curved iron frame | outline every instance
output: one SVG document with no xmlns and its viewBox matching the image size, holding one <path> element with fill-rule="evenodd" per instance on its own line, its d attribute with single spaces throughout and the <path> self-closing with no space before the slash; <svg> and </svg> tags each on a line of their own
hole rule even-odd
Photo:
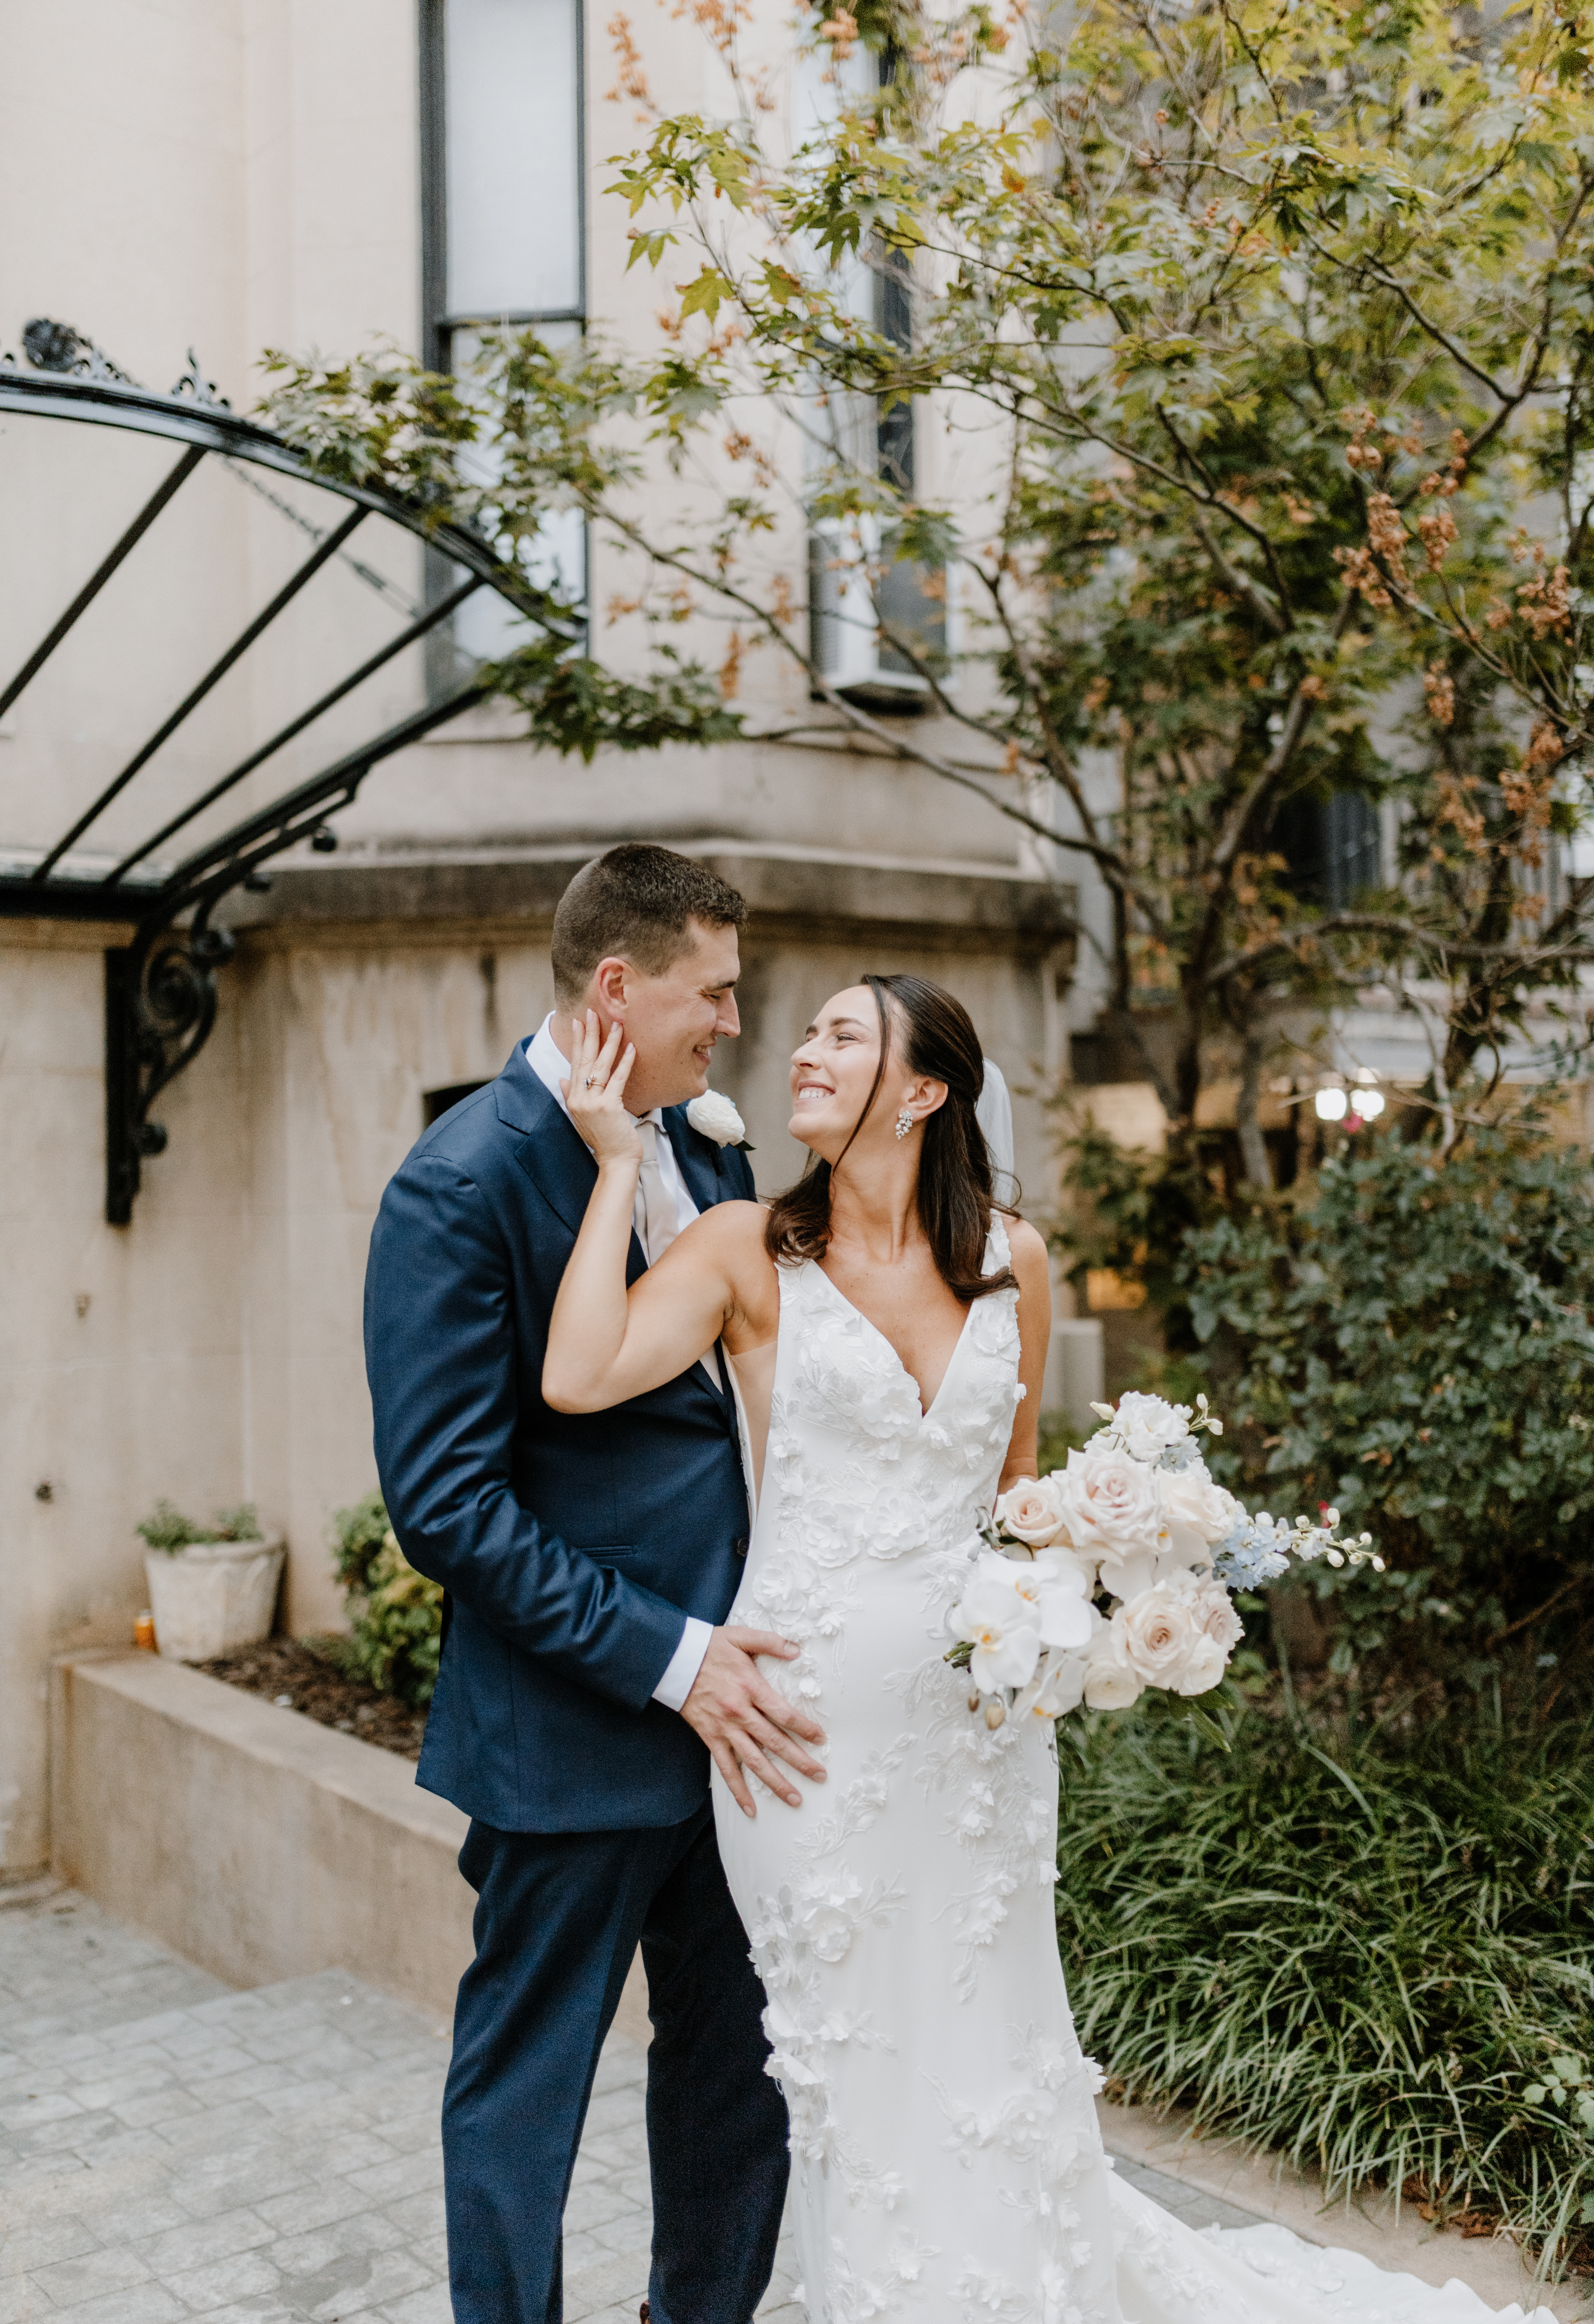
<svg viewBox="0 0 1594 2324">
<path fill-rule="evenodd" d="M 69 327 L 37 320 L 23 335 L 29 366 L 0 355 L 0 410 L 134 430 L 180 443 L 179 459 L 13 678 L 0 688 L 0 716 L 16 701 L 207 455 L 277 472 L 351 505 L 281 586 L 41 860 L 0 859 L 0 916 L 127 922 L 131 941 L 106 953 L 106 1218 L 116 1226 L 129 1223 L 143 1159 L 164 1149 L 168 1133 L 149 1117 L 152 1102 L 203 1047 L 217 1012 L 215 971 L 235 949 L 231 934 L 210 924 L 216 907 L 231 890 L 261 880 L 263 864 L 303 840 L 335 846 L 326 818 L 352 802 L 373 767 L 486 698 L 490 689 L 474 679 L 391 726 L 160 872 L 149 866 L 156 851 L 393 657 L 428 635 L 481 586 L 493 587 L 524 615 L 578 644 L 580 622 L 471 531 L 437 520 L 389 489 L 326 475 L 270 430 L 233 412 L 202 375 L 196 361 L 167 395 L 142 388 Z M 208 694 L 372 512 L 382 514 L 465 568 L 467 577 L 198 796 L 105 873 L 70 868 L 70 851 Z"/>
</svg>

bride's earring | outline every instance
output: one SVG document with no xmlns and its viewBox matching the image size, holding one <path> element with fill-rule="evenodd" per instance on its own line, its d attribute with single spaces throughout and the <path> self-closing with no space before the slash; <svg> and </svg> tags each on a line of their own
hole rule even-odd
<svg viewBox="0 0 1594 2324">
<path fill-rule="evenodd" d="M 911 1112 L 905 1108 L 899 1112 L 895 1124 L 895 1135 L 898 1140 L 904 1139 L 910 1131 L 914 1125 L 914 1120 Z"/>
</svg>

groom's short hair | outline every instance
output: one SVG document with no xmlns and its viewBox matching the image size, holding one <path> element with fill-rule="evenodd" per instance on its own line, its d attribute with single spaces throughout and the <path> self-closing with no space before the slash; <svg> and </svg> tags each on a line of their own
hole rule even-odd
<svg viewBox="0 0 1594 2324">
<path fill-rule="evenodd" d="M 586 865 L 568 885 L 554 914 L 551 952 L 556 996 L 562 1007 L 579 1003 L 600 961 L 611 956 L 625 959 L 645 975 L 659 975 L 691 947 L 690 922 L 710 928 L 742 927 L 749 909 L 742 895 L 705 866 L 653 843 L 624 843 Z"/>
</svg>

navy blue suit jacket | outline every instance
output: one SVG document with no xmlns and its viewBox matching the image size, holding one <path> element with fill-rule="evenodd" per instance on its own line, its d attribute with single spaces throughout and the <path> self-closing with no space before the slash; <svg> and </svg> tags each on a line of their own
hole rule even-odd
<svg viewBox="0 0 1594 2324">
<path fill-rule="evenodd" d="M 750 1520 L 733 1406 L 696 1363 L 663 1388 L 602 1414 L 560 1415 L 543 1403 L 539 1384 L 551 1309 L 597 1174 L 590 1153 L 517 1047 L 499 1079 L 446 1114 L 414 1148 L 385 1191 L 373 1234 L 365 1287 L 365 1343 L 380 1484 L 405 1557 L 447 1591 L 442 1660 L 417 1779 L 481 1821 L 507 1831 L 590 1831 L 664 1826 L 686 1820 L 706 1797 L 709 1756 L 682 1718 L 650 1699 L 680 1639 L 684 1614 L 723 1623 L 741 1578 Z M 698 1209 L 754 1192 L 745 1156 L 701 1138 L 676 1107 L 663 1116 L 675 1154 Z M 627 1279 L 646 1265 L 633 1235 Z"/>
</svg>

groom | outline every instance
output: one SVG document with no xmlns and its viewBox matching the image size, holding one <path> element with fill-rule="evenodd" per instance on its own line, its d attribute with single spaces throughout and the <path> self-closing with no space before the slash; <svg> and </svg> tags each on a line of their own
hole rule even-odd
<svg viewBox="0 0 1594 2324">
<path fill-rule="evenodd" d="M 548 1319 L 597 1172 L 564 1109 L 571 1016 L 590 1009 L 636 1046 L 627 1096 L 645 1141 L 629 1274 L 633 1279 L 704 1207 L 753 1193 L 746 1158 L 691 1129 L 685 1103 L 704 1092 L 714 1044 L 740 1031 L 734 996 L 744 899 L 705 869 L 656 845 L 625 844 L 588 865 L 566 892 L 553 923 L 554 1012 L 491 1084 L 445 1115 L 413 1149 L 386 1190 L 372 1236 L 364 1334 L 381 1486 L 403 1554 L 446 1589 L 443 1654 L 418 1778 L 472 1817 L 459 1866 L 476 1895 L 475 1960 L 460 1984 L 443 2121 L 450 2280 L 456 2324 L 560 2324 L 562 2216 L 599 2052 L 639 1942 L 649 1985 L 648 2128 L 654 2212 L 650 2324 L 747 2324 L 770 2274 L 788 2167 L 785 2106 L 764 2071 L 763 1998 L 719 1860 L 707 1786 L 711 1752 L 744 1802 L 746 1767 L 795 1804 L 791 1768 L 814 1777 L 819 1729 L 766 1684 L 752 1657 L 796 1650 L 770 1634 L 723 1627 L 742 1575 L 751 1525 L 733 1407 L 714 1359 L 605 1415 L 560 1416 L 540 1399 Z"/>
</svg>

